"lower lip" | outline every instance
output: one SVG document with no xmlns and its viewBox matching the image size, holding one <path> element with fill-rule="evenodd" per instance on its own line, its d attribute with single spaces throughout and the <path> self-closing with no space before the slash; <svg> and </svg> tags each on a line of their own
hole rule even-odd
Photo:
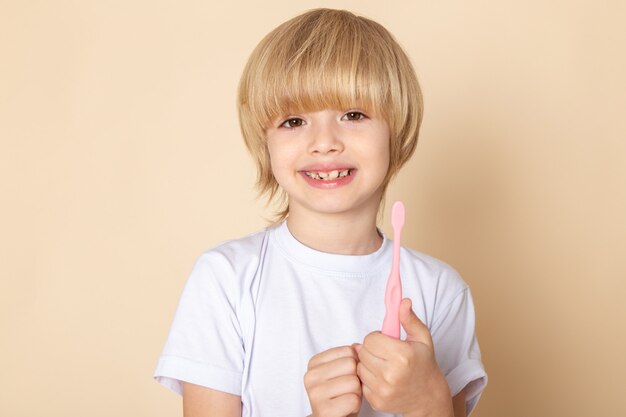
<svg viewBox="0 0 626 417">
<path fill-rule="evenodd" d="M 299 172 L 308 184 L 316 188 L 328 190 L 338 188 L 346 185 L 350 183 L 353 179 L 356 173 L 356 170 L 352 170 L 350 175 L 344 177 L 338 178 L 331 180 L 317 180 L 309 177 L 303 172 Z"/>
</svg>

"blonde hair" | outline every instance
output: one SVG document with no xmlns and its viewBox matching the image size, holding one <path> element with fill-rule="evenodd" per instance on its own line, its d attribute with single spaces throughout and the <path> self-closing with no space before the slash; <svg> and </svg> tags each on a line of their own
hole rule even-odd
<svg viewBox="0 0 626 417">
<path fill-rule="evenodd" d="M 315 111 L 325 109 L 347 109 L 356 106 L 380 115 L 388 124 L 390 132 L 390 164 L 383 186 L 383 192 L 390 180 L 411 156 L 416 146 L 423 113 L 422 94 L 413 68 L 407 56 L 393 37 L 382 25 L 344 10 L 315 9 L 298 16 L 282 24 L 265 36 L 251 54 L 240 80 L 237 103 L 241 130 L 246 145 L 254 159 L 258 170 L 257 187 L 260 195 L 267 195 L 269 201 L 280 196 L 281 208 L 277 215 L 277 221 L 285 218 L 288 213 L 288 202 L 272 173 L 265 132 L 275 118 L 297 111 Z"/>
</svg>

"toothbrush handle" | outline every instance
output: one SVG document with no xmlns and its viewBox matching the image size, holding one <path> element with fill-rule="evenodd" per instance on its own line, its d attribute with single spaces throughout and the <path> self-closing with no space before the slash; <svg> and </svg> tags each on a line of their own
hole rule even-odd
<svg viewBox="0 0 626 417">
<path fill-rule="evenodd" d="M 383 322 L 382 333 L 388 336 L 398 339 L 400 338 L 400 331 L 399 310 L 402 296 L 401 291 L 401 286 L 398 273 L 393 270 L 392 275 L 396 272 L 397 276 L 397 279 L 389 280 L 391 285 L 387 288 L 385 296 L 386 313 Z"/>
<path fill-rule="evenodd" d="M 396 228 L 394 231 L 392 267 L 390 275 L 388 279 L 385 296 L 386 313 L 383 322 L 382 333 L 388 336 L 400 339 L 400 329 L 399 310 L 402 297 L 402 290 L 400 274 L 400 228 Z"/>
</svg>

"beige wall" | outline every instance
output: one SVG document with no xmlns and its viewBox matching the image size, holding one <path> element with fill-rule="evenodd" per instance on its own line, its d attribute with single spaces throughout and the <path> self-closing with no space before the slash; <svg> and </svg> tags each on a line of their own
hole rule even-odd
<svg viewBox="0 0 626 417">
<path fill-rule="evenodd" d="M 351 9 L 380 21 L 398 37 L 416 63 L 426 96 L 426 118 L 417 154 L 389 191 L 389 199 L 404 198 L 408 211 L 405 243 L 454 264 L 472 287 L 477 305 L 478 333 L 491 381 L 475 415 L 481 417 L 618 415 L 623 405 L 626 341 L 626 259 L 626 117 L 625 2 L 559 1 L 283 1 L 250 2 L 85 0 L 85 1 L 0 1 L 0 364 L 0 416 L 180 416 L 180 400 L 150 379 L 182 287 L 196 255 L 212 245 L 262 227 L 265 210 L 253 192 L 254 171 L 241 143 L 234 106 L 236 84 L 245 59 L 260 37 L 280 22 L 308 8 L 325 5 Z"/>
</svg>

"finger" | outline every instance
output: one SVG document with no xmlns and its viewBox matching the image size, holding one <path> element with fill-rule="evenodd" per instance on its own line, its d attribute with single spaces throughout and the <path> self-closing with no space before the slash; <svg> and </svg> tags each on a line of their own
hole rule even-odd
<svg viewBox="0 0 626 417">
<path fill-rule="evenodd" d="M 375 391 L 373 387 L 373 386 L 366 385 L 364 382 L 362 385 L 362 398 L 365 398 L 372 408 L 375 410 L 379 407 L 376 400 Z"/>
<path fill-rule="evenodd" d="M 386 366 L 387 360 L 376 355 L 371 352 L 366 346 L 360 349 L 358 356 L 358 361 L 374 373 L 378 374 L 377 370 L 384 368 Z"/>
<path fill-rule="evenodd" d="M 362 390 L 365 390 L 365 387 L 373 387 L 378 379 L 377 374 L 373 370 L 369 368 L 363 363 L 359 362 L 357 365 L 357 375 L 360 380 L 362 384 Z"/>
<path fill-rule="evenodd" d="M 357 359 L 357 355 L 355 349 L 351 346 L 341 346 L 326 350 L 313 356 L 309 361 L 308 365 L 308 369 L 319 366 L 321 364 L 333 361 L 334 360 L 342 358 L 352 358 Z"/>
<path fill-rule="evenodd" d="M 344 376 L 356 376 L 356 371 L 358 359 L 350 357 L 342 357 L 334 360 L 330 362 L 322 363 L 308 370 L 304 378 L 305 386 L 310 387 L 321 385 L 332 379 Z"/>
<path fill-rule="evenodd" d="M 313 381 L 308 372 L 305 376 L 305 386 L 312 405 L 317 404 L 322 404 L 327 403 L 333 399 L 346 394 L 353 394 L 359 397 L 361 396 L 361 382 L 355 372 L 354 374 L 344 375 L 329 379 L 323 379 L 319 381 Z"/>
<path fill-rule="evenodd" d="M 312 401 L 312 407 L 314 411 L 314 415 L 326 416 L 330 417 L 354 416 L 358 415 L 361 406 L 362 396 L 360 392 L 358 393 L 346 393 L 333 398 L 322 399 L 321 402 L 315 404 L 314 406 Z"/>
<path fill-rule="evenodd" d="M 418 317 L 414 312 L 412 308 L 412 304 L 410 299 L 406 298 L 401 301 L 399 316 L 400 314 L 400 322 L 402 327 L 406 333 L 406 341 L 423 343 L 424 344 L 431 347 L 433 346 L 432 338 L 428 328 Z"/>
<path fill-rule="evenodd" d="M 390 355 L 397 350 L 402 348 L 402 346 L 405 342 L 383 334 L 379 331 L 375 331 L 366 336 L 363 342 L 363 348 L 368 350 L 373 355 L 385 360 L 390 359 Z"/>
<path fill-rule="evenodd" d="M 348 414 L 356 416 L 360 410 L 362 399 L 361 394 L 357 395 L 358 394 L 349 393 L 351 394 L 345 394 L 331 400 L 332 405 L 333 409 L 339 411 L 338 415 L 344 416 Z"/>
<path fill-rule="evenodd" d="M 347 394 L 354 394 L 360 396 L 361 394 L 361 382 L 355 373 L 354 375 L 343 375 L 329 380 L 316 388 L 316 395 L 320 398 L 325 398 L 334 399 Z"/>
</svg>

